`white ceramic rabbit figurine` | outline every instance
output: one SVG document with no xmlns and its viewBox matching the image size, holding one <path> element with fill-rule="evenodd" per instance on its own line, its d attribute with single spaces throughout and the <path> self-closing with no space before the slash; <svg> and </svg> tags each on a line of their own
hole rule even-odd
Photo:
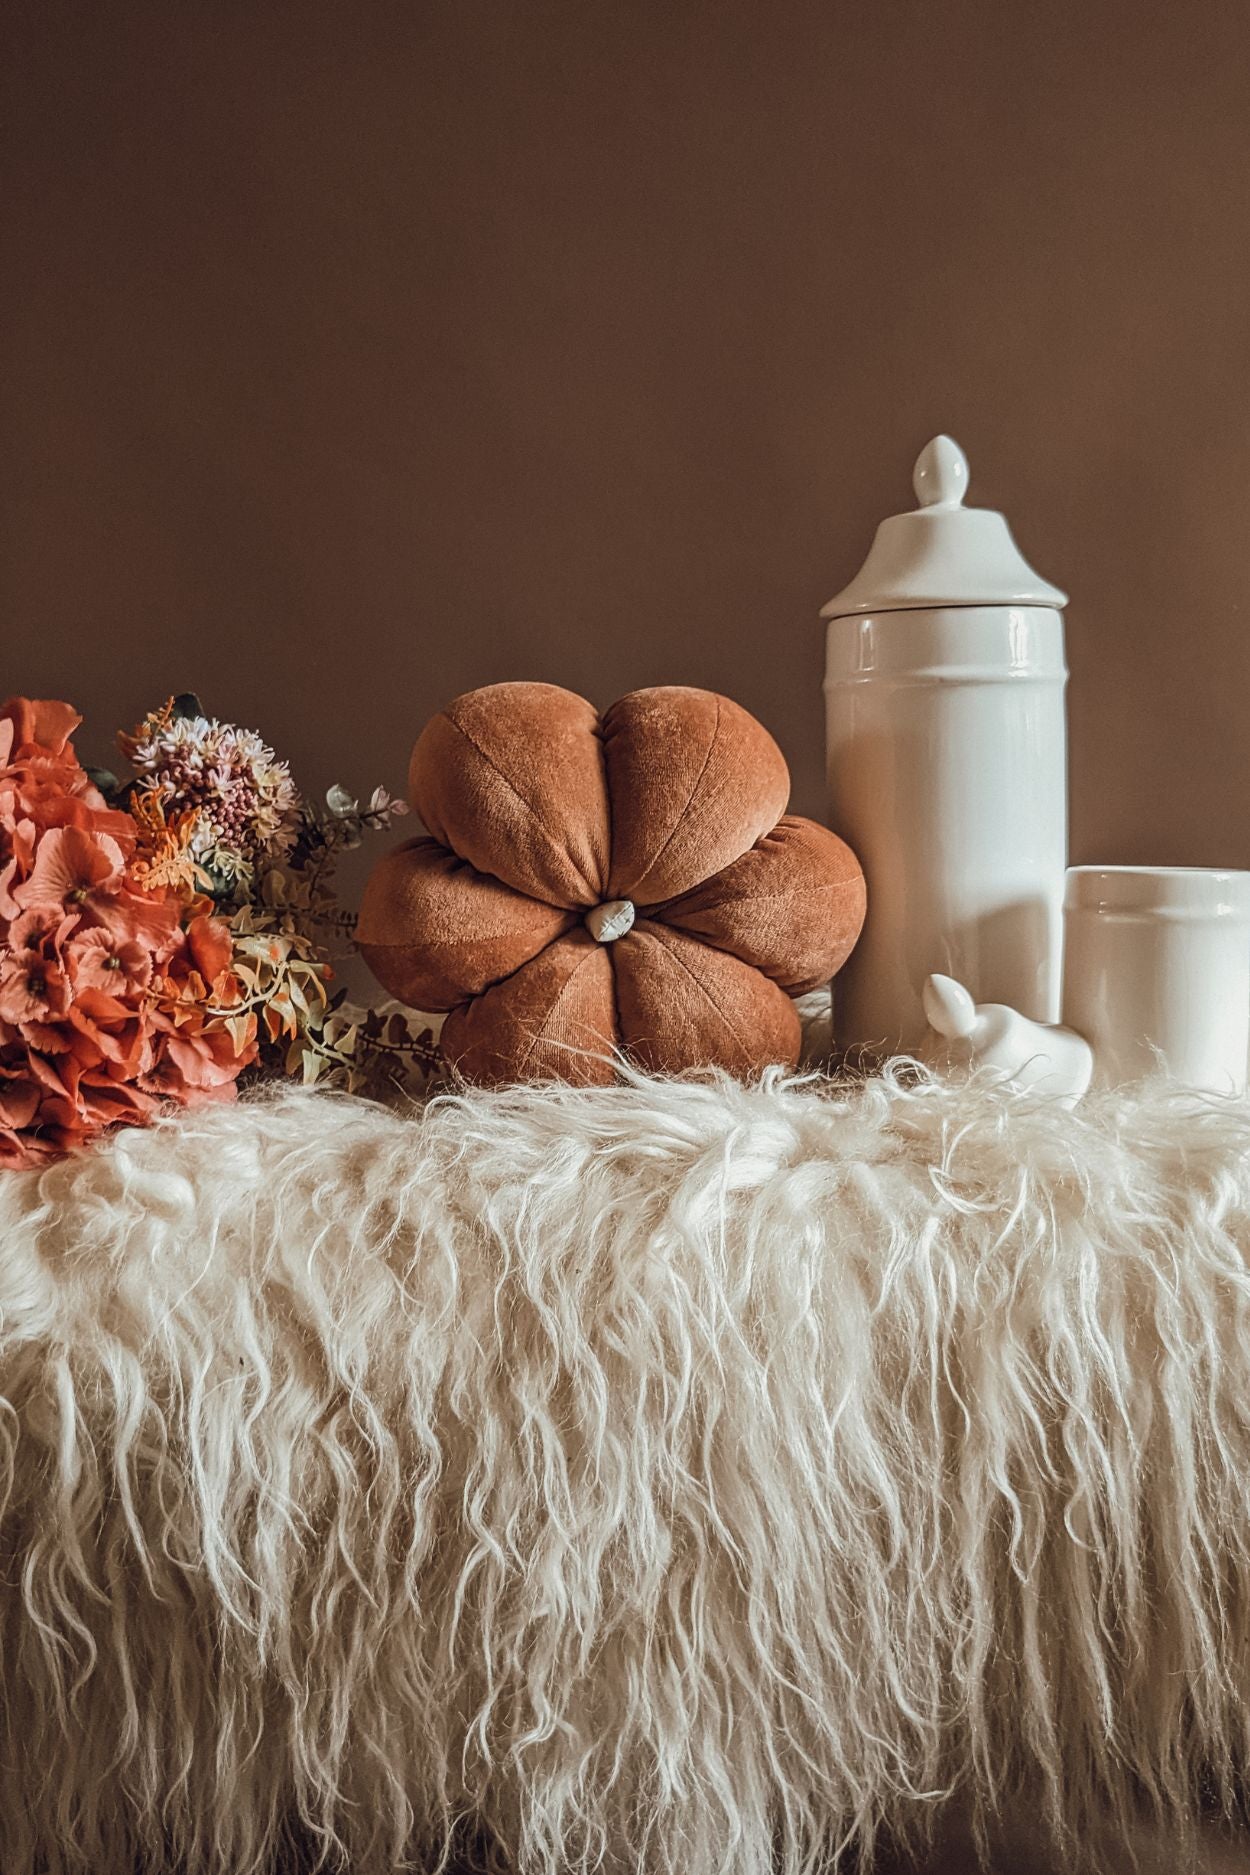
<svg viewBox="0 0 1250 1875">
<path fill-rule="evenodd" d="M 927 978 L 923 992 L 924 1010 L 931 1028 L 948 1043 L 947 1055 L 968 1065 L 995 1067 L 1014 1087 L 1025 1088 L 1075 1105 L 1090 1085 L 1094 1055 L 1089 1043 L 1072 1029 L 1032 1021 L 1005 1004 L 976 1004 L 966 988 L 950 977 L 934 973 Z"/>
</svg>

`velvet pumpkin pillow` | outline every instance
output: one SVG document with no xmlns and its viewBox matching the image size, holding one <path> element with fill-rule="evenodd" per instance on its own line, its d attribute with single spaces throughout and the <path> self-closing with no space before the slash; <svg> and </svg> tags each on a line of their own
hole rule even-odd
<svg viewBox="0 0 1250 1875">
<path fill-rule="evenodd" d="M 367 883 L 356 933 L 360 950 L 387 991 L 422 1011 L 449 1011 L 442 1033 L 443 1054 L 469 1078 L 494 1083 L 553 1077 L 588 1083 L 611 1081 L 615 1049 L 654 1073 L 717 1065 L 741 1076 L 799 1058 L 800 1027 L 792 997 L 831 978 L 849 954 L 865 918 L 865 882 L 853 853 L 833 832 L 786 814 L 790 777 L 779 747 L 752 715 L 722 696 L 681 686 L 646 689 L 625 696 L 600 717 L 582 697 L 546 684 L 505 682 L 460 696 L 428 724 L 413 749 L 409 800 L 431 836 L 411 840 L 381 860 Z"/>
</svg>

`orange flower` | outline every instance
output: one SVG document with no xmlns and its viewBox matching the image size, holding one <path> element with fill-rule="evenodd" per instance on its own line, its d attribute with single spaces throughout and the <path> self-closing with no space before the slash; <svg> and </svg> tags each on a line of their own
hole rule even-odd
<svg viewBox="0 0 1250 1875">
<path fill-rule="evenodd" d="M 93 895 L 106 895 L 121 882 L 125 858 L 118 844 L 109 835 L 92 833 L 72 825 L 52 829 L 41 839 L 31 876 L 12 895 L 25 910 L 58 911 L 71 906 L 90 906 Z"/>
<path fill-rule="evenodd" d="M 0 1164 L 39 1164 L 117 1124 L 143 1124 L 166 1098 L 183 1103 L 232 1097 L 237 1076 L 256 1055 L 255 1018 L 231 1013 L 243 999 L 232 965 L 231 934 L 196 891 L 199 876 L 187 852 L 190 830 L 177 821 L 167 827 L 158 799 L 136 805 L 136 818 L 108 807 L 77 761 L 70 738 L 80 718 L 68 705 L 15 699 L 0 709 Z"/>
<path fill-rule="evenodd" d="M 45 955 L 42 947 L 8 951 L 0 965 L 0 1019 L 25 1033 L 29 1025 L 41 1028 L 63 1016 L 68 1009 L 71 995 L 70 986 L 61 965 Z"/>
<path fill-rule="evenodd" d="M 65 752 L 74 760 L 69 739 L 82 720 L 81 715 L 63 701 L 10 698 L 0 709 L 0 762 L 7 762 L 13 749 L 20 755 L 30 750 L 42 755 L 60 755 Z"/>
<path fill-rule="evenodd" d="M 152 954 L 138 940 L 121 940 L 102 926 L 83 930 L 69 942 L 66 954 L 75 991 L 96 990 L 112 996 L 133 994 L 146 988 L 153 974 Z"/>
<path fill-rule="evenodd" d="M 197 819 L 195 810 L 182 813 L 167 822 L 163 798 L 154 791 L 143 791 L 133 797 L 131 813 L 137 829 L 137 852 L 129 874 L 140 885 L 150 890 L 169 888 L 185 900 L 195 896 L 201 880 L 201 871 L 190 850 Z"/>
</svg>

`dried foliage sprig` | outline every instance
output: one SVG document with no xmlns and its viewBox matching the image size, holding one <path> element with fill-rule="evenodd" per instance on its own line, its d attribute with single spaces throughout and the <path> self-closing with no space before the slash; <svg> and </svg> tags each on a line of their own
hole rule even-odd
<svg viewBox="0 0 1250 1875">
<path fill-rule="evenodd" d="M 380 1096 L 396 1090 L 418 1092 L 440 1066 L 433 1026 L 414 1021 L 396 1005 L 377 1010 L 351 1003 L 343 987 L 334 988 L 335 964 L 351 953 L 352 914 L 341 904 L 335 884 L 339 858 L 408 810 L 381 786 L 363 803 L 336 783 L 319 804 L 298 793 L 287 764 L 254 732 L 209 717 L 190 693 L 169 700 L 118 742 L 134 773 L 124 784 L 109 775 L 114 800 L 132 815 L 141 831 L 144 864 L 175 891 L 207 894 L 231 931 L 233 973 L 241 988 L 241 1006 L 226 1019 L 255 1022 L 258 1069 Z"/>
</svg>

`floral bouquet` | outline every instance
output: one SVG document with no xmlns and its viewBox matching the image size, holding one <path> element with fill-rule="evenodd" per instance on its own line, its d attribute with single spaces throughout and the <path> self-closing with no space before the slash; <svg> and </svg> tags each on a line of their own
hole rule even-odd
<svg viewBox="0 0 1250 1875">
<path fill-rule="evenodd" d="M 242 1075 L 285 1073 L 372 1093 L 421 1085 L 438 1063 L 432 1031 L 414 1031 L 405 1013 L 355 1009 L 332 986 L 334 954 L 345 949 L 351 921 L 334 899 L 333 874 L 337 855 L 405 809 L 379 789 L 365 807 L 335 787 L 320 810 L 301 800 L 286 766 L 255 733 L 207 718 L 195 697 L 173 699 L 118 742 L 134 773 L 126 780 L 81 765 L 70 739 L 82 718 L 67 704 L 14 699 L 0 709 L 0 1164 L 36 1165 L 120 1123 L 143 1123 L 167 1101 L 185 1105 L 233 1096 Z"/>
</svg>

